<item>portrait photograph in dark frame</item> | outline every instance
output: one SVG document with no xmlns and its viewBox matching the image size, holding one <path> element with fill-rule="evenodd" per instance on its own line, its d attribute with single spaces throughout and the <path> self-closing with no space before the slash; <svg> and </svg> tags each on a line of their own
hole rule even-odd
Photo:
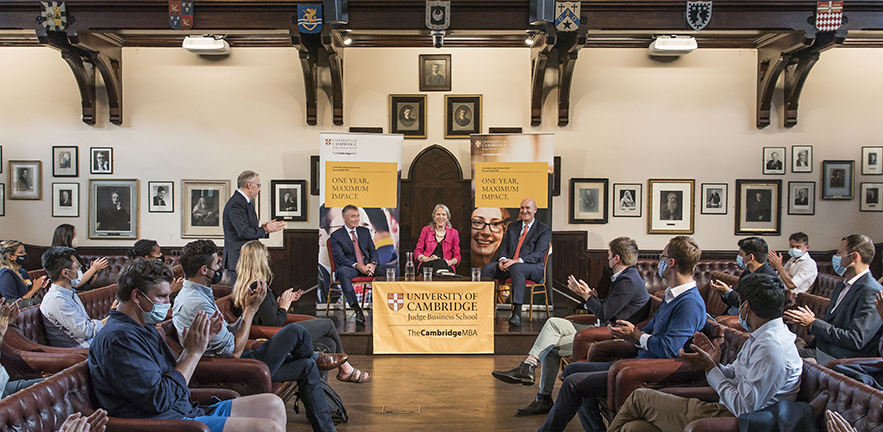
<svg viewBox="0 0 883 432">
<path fill-rule="evenodd" d="M 290 221 L 306 221 L 308 212 L 306 201 L 306 180 L 271 180 L 271 219 L 275 220 Z"/>
<path fill-rule="evenodd" d="M 735 235 L 779 235 L 781 230 L 781 201 L 782 193 L 781 188 L 782 180 L 756 180 L 736 179 L 736 197 L 735 208 L 736 212 L 735 225 Z"/>
<path fill-rule="evenodd" d="M 608 221 L 608 186 L 609 180 L 605 178 L 572 178 L 570 181 L 570 189 L 569 202 L 570 206 L 569 219 L 569 223 L 574 224 L 606 224 Z"/>
<path fill-rule="evenodd" d="M 390 133 L 404 135 L 404 139 L 419 139 L 426 138 L 427 110 L 427 99 L 426 95 L 389 95 L 389 103 Z"/>
<path fill-rule="evenodd" d="M 613 212 L 613 217 L 641 217 L 643 210 L 643 184 L 637 183 L 614 183 L 612 192 Z"/>
<path fill-rule="evenodd" d="M 78 167 L 79 160 L 78 155 L 78 146 L 52 146 L 52 155 L 53 177 L 78 177 L 79 172 Z"/>
<path fill-rule="evenodd" d="M 445 138 L 467 138 L 472 134 L 477 134 L 481 133 L 482 114 L 482 95 L 445 95 Z"/>
<path fill-rule="evenodd" d="M 173 213 L 175 197 L 173 181 L 148 181 L 148 209 L 149 213 Z"/>
<path fill-rule="evenodd" d="M 788 215 L 814 215 L 815 202 L 816 198 L 816 182 L 812 181 L 790 181 L 788 184 Z"/>
<path fill-rule="evenodd" d="M 763 175 L 784 175 L 786 172 L 785 166 L 786 166 L 786 147 L 763 147 Z"/>
<path fill-rule="evenodd" d="M 883 183 L 871 182 L 862 182 L 860 185 L 860 212 L 879 212 L 883 211 Z"/>
<path fill-rule="evenodd" d="M 419 91 L 451 91 L 452 85 L 452 78 L 451 71 L 452 67 L 451 58 L 451 54 L 441 54 L 437 55 L 419 55 L 419 80 L 420 84 Z"/>
<path fill-rule="evenodd" d="M 728 183 L 701 183 L 701 214 L 711 214 L 726 215 L 728 212 Z"/>
<path fill-rule="evenodd" d="M 868 146 L 864 146 L 862 149 L 862 175 L 883 175 L 883 147 L 878 146 L 874 147 Z"/>
<path fill-rule="evenodd" d="M 855 161 L 849 160 L 824 160 L 822 172 L 822 191 L 821 198 L 824 200 L 850 200 L 854 198 L 854 185 L 855 177 L 854 169 Z"/>
<path fill-rule="evenodd" d="M 113 166 L 114 162 L 113 157 L 113 148 L 109 147 L 90 147 L 90 174 L 113 174 Z"/>
<path fill-rule="evenodd" d="M 121 179 L 105 180 L 89 179 L 89 238 L 132 239 L 137 238 L 138 228 L 138 179 Z"/>
<path fill-rule="evenodd" d="M 813 170 L 813 147 L 810 145 L 792 145 L 792 173 L 811 173 Z"/>
</svg>

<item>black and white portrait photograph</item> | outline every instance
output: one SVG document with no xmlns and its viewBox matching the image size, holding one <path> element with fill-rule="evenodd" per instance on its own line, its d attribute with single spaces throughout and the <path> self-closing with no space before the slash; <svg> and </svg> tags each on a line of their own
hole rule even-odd
<svg viewBox="0 0 883 432">
<path fill-rule="evenodd" d="M 419 55 L 420 91 L 451 91 L 451 54 L 443 54 L 441 55 Z"/>
<path fill-rule="evenodd" d="M 794 145 L 792 148 L 792 173 L 809 173 L 813 172 L 813 159 L 812 155 L 813 148 L 809 145 Z"/>
<path fill-rule="evenodd" d="M 881 202 L 883 191 L 883 183 L 866 183 L 864 182 L 860 184 L 861 202 L 860 211 L 867 212 L 879 212 L 883 211 L 883 202 Z"/>
<path fill-rule="evenodd" d="M 9 160 L 8 179 L 10 190 L 9 199 L 20 199 L 38 200 L 42 199 L 42 161 Z"/>
<path fill-rule="evenodd" d="M 702 199 L 701 214 L 727 214 L 728 212 L 727 196 L 728 188 L 728 184 L 724 183 L 703 183 L 701 189 Z"/>
<path fill-rule="evenodd" d="M 79 217 L 79 183 L 52 183 L 53 209 L 52 213 L 53 217 Z"/>
<path fill-rule="evenodd" d="M 89 201 L 89 216 L 90 238 L 108 238 L 133 239 L 137 237 L 138 222 L 138 180 L 90 180 Z"/>
<path fill-rule="evenodd" d="M 0 184 L 0 216 L 5 216 L 5 203 L 6 191 L 5 184 L 1 183 Z"/>
<path fill-rule="evenodd" d="M 53 146 L 53 177 L 78 177 L 78 147 L 74 146 Z"/>
<path fill-rule="evenodd" d="M 782 180 L 750 180 L 736 179 L 736 234 L 778 235 L 780 231 L 781 219 L 781 200 L 782 196 L 781 189 Z"/>
<path fill-rule="evenodd" d="M 272 190 L 271 199 L 271 219 L 275 220 L 292 221 L 307 221 L 306 188 L 306 180 L 271 180 L 271 186 Z"/>
<path fill-rule="evenodd" d="M 814 215 L 815 196 L 816 184 L 813 180 L 808 182 L 788 182 L 788 215 Z"/>
<path fill-rule="evenodd" d="M 763 175 L 784 175 L 786 171 L 785 168 L 785 155 L 786 147 L 764 147 L 763 152 L 764 162 Z"/>
<path fill-rule="evenodd" d="M 426 95 L 390 95 L 390 133 L 394 133 L 403 134 L 405 139 L 412 138 L 414 139 L 426 137 Z"/>
<path fill-rule="evenodd" d="M 90 147 L 90 174 L 113 174 L 113 149 L 109 147 Z"/>
<path fill-rule="evenodd" d="M 631 184 L 615 183 L 613 186 L 613 203 L 614 207 L 613 214 L 614 217 L 640 217 L 642 213 L 642 184 Z"/>
<path fill-rule="evenodd" d="M 148 184 L 148 210 L 152 213 L 170 213 L 174 212 L 174 182 L 170 181 L 150 181 Z"/>
<path fill-rule="evenodd" d="M 223 238 L 222 219 L 222 212 L 227 200 L 230 196 L 230 182 L 226 180 L 182 180 L 182 238 Z"/>
<path fill-rule="evenodd" d="M 883 175 L 883 147 L 862 147 L 862 175 Z"/>
<path fill-rule="evenodd" d="M 472 134 L 481 133 L 481 95 L 445 95 L 445 138 L 467 137 Z"/>
<path fill-rule="evenodd" d="M 854 161 L 848 160 L 823 160 L 822 185 L 822 194 L 821 198 L 825 200 L 848 200 L 854 198 Z"/>
<path fill-rule="evenodd" d="M 589 179 L 571 179 L 570 186 L 570 223 L 577 224 L 606 224 L 608 211 L 607 208 L 607 201 L 608 179 L 603 179 L 599 178 Z"/>
<path fill-rule="evenodd" d="M 686 234 L 693 233 L 695 180 L 664 180 L 650 179 L 648 183 L 648 232 L 652 234 L 662 233 L 674 234 L 681 233 Z"/>
</svg>

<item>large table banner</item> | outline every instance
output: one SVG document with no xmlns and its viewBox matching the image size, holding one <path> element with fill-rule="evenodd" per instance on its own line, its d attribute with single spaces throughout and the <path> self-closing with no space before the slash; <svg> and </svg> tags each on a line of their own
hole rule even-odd
<svg viewBox="0 0 883 432">
<path fill-rule="evenodd" d="M 373 286 L 374 295 L 373 322 L 373 338 L 374 354 L 492 354 L 494 350 L 494 317 L 495 311 L 493 282 L 470 282 L 374 281 Z"/>
</svg>

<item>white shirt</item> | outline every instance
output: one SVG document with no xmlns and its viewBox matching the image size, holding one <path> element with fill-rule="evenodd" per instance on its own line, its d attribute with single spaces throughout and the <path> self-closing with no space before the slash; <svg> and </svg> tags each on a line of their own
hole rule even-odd
<svg viewBox="0 0 883 432">
<path fill-rule="evenodd" d="M 247 203 L 251 203 L 251 199 L 240 189 L 237 189 L 238 194 L 239 193 L 246 199 Z"/>
<path fill-rule="evenodd" d="M 717 392 L 723 405 L 733 414 L 737 416 L 762 409 L 780 400 L 795 400 L 799 389 L 802 370 L 802 362 L 794 343 L 796 336 L 789 331 L 781 317 L 769 321 L 751 333 L 749 340 L 745 342 L 734 362 L 729 365 L 722 365 L 709 371 L 706 376 L 708 382 Z"/>
<path fill-rule="evenodd" d="M 800 258 L 792 258 L 784 264 L 784 269 L 791 278 L 795 286 L 793 290 L 796 293 L 807 293 L 817 278 L 818 272 L 817 263 L 813 260 L 808 252 L 805 252 Z"/>
<path fill-rule="evenodd" d="M 665 292 L 664 301 L 667 303 L 669 303 L 682 294 L 692 288 L 696 287 L 696 281 L 691 281 L 673 288 L 671 287 L 666 288 Z M 640 348 L 647 349 L 647 342 L 651 336 L 650 334 L 643 333 L 640 338 L 639 345 Z"/>
<path fill-rule="evenodd" d="M 834 308 L 832 308 L 832 313 L 839 305 L 839 304 L 848 292 L 853 284 L 861 277 L 871 270 L 869 268 L 864 271 L 858 274 L 849 280 L 845 282 L 845 287 L 841 292 L 835 304 Z"/>
</svg>

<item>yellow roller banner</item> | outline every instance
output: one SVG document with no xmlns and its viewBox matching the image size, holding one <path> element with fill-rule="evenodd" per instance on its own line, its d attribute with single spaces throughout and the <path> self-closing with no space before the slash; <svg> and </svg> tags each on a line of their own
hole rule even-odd
<svg viewBox="0 0 883 432">
<path fill-rule="evenodd" d="M 435 282 L 375 281 L 373 285 L 373 345 L 375 354 L 492 354 L 494 350 L 494 282 L 439 281 Z"/>
<path fill-rule="evenodd" d="M 398 179 L 398 168 L 396 162 L 376 162 L 336 161 L 328 160 L 325 164 L 325 179 L 324 183 L 325 191 L 325 207 L 343 207 L 347 205 L 356 203 L 361 207 L 376 208 L 397 207 Z"/>
<path fill-rule="evenodd" d="M 475 162 L 475 207 L 519 208 L 522 200 L 529 197 L 535 200 L 538 208 L 546 208 L 548 201 L 548 164 L 544 162 Z"/>
</svg>

